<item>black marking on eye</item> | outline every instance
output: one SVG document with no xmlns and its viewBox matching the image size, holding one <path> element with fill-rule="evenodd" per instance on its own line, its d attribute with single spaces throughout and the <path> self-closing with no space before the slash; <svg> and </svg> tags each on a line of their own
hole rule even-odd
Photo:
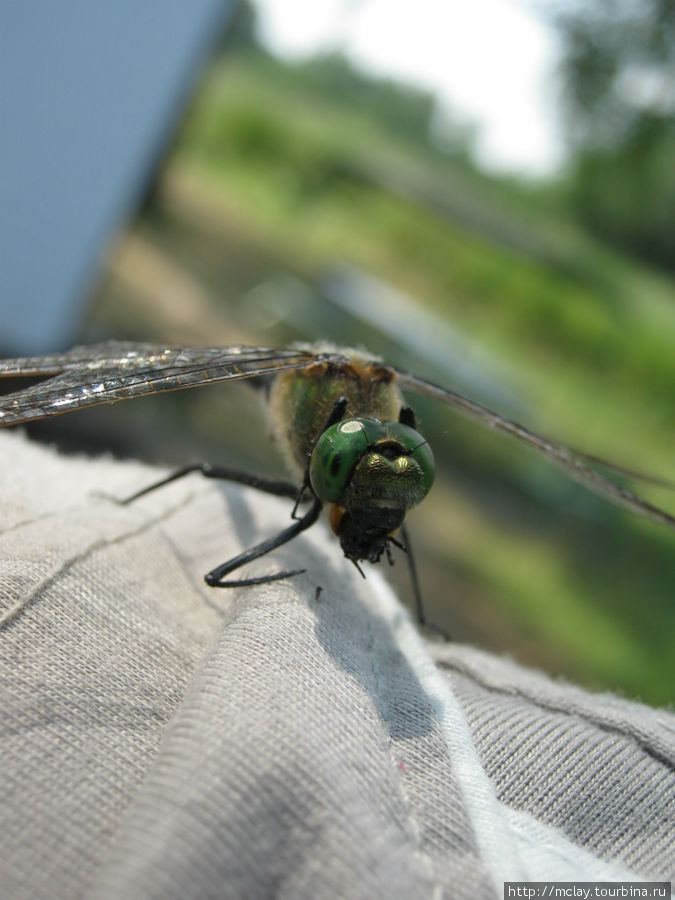
<svg viewBox="0 0 675 900">
<path fill-rule="evenodd" d="M 330 474 L 335 477 L 341 470 L 343 462 L 343 458 L 342 454 L 338 452 L 332 457 L 330 465 Z"/>
</svg>

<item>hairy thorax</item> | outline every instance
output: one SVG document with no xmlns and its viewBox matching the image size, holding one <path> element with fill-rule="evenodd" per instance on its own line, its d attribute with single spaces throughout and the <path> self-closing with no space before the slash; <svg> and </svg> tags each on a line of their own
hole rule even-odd
<svg viewBox="0 0 675 900">
<path fill-rule="evenodd" d="M 402 402 L 401 394 L 396 384 L 393 370 L 378 360 L 358 351 L 341 349 L 335 351 L 329 360 L 321 360 L 299 372 L 291 371 L 276 376 L 270 391 L 269 404 L 274 437 L 290 468 L 301 476 L 304 471 L 312 448 L 324 428 L 336 402 L 342 397 L 347 399 L 345 418 L 370 417 L 385 421 L 397 421 Z"/>
</svg>

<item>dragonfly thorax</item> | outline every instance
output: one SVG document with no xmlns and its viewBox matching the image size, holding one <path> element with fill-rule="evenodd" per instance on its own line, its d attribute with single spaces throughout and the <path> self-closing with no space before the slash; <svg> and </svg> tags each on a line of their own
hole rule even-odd
<svg viewBox="0 0 675 900">
<path fill-rule="evenodd" d="M 349 350 L 320 356 L 307 370 L 285 372 L 275 378 L 270 390 L 268 406 L 275 439 L 291 470 L 300 477 L 304 476 L 308 458 L 323 431 L 336 403 L 343 397 L 346 401 L 347 415 L 352 417 L 367 416 L 383 421 L 393 420 L 398 416 L 403 400 L 397 385 L 394 371 L 380 362 L 356 351 Z"/>
</svg>

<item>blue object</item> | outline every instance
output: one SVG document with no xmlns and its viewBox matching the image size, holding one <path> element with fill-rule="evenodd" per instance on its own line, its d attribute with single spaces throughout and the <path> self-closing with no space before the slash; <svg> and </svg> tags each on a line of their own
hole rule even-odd
<svg viewBox="0 0 675 900">
<path fill-rule="evenodd" d="M 41 353 L 68 345 L 76 335 L 84 301 L 94 284 L 108 241 L 135 208 L 169 140 L 211 47 L 221 36 L 235 5 L 234 0 L 163 0 L 162 4 L 145 0 L 69 0 L 65 3 L 28 0 L 4 6 L 0 45 L 0 350 L 17 354 Z"/>
</svg>

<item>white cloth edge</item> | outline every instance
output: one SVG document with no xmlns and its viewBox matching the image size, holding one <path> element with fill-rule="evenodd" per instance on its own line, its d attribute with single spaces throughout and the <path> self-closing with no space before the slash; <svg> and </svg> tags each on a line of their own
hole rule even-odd
<svg viewBox="0 0 675 900">
<path fill-rule="evenodd" d="M 397 645 L 421 684 L 438 719 L 442 735 L 446 743 L 481 857 L 492 877 L 493 885 L 499 897 L 503 891 L 503 882 L 534 879 L 519 856 L 519 842 L 504 815 L 503 805 L 499 803 L 493 784 L 485 772 L 474 743 L 468 723 L 459 703 L 433 661 L 423 640 L 391 588 L 379 572 L 371 569 L 368 576 L 378 607 L 378 612 L 389 624 L 395 636 Z"/>
<path fill-rule="evenodd" d="M 501 804 L 504 818 L 518 847 L 519 856 L 524 860 L 529 871 L 529 879 L 537 881 L 587 881 L 644 882 L 645 878 L 624 866 L 620 862 L 603 860 L 568 839 L 560 829 L 545 824 L 523 811 Z"/>
<path fill-rule="evenodd" d="M 398 646 L 418 679 L 437 716 L 481 856 L 491 876 L 495 890 L 501 897 L 504 881 L 595 880 L 640 881 L 645 879 L 618 863 L 605 861 L 572 842 L 558 829 L 541 823 L 527 813 L 510 808 L 498 799 L 494 786 L 482 764 L 466 717 L 447 680 L 437 667 L 426 644 L 390 586 L 378 570 L 369 569 L 368 576 L 378 612 L 390 625 Z"/>
</svg>

